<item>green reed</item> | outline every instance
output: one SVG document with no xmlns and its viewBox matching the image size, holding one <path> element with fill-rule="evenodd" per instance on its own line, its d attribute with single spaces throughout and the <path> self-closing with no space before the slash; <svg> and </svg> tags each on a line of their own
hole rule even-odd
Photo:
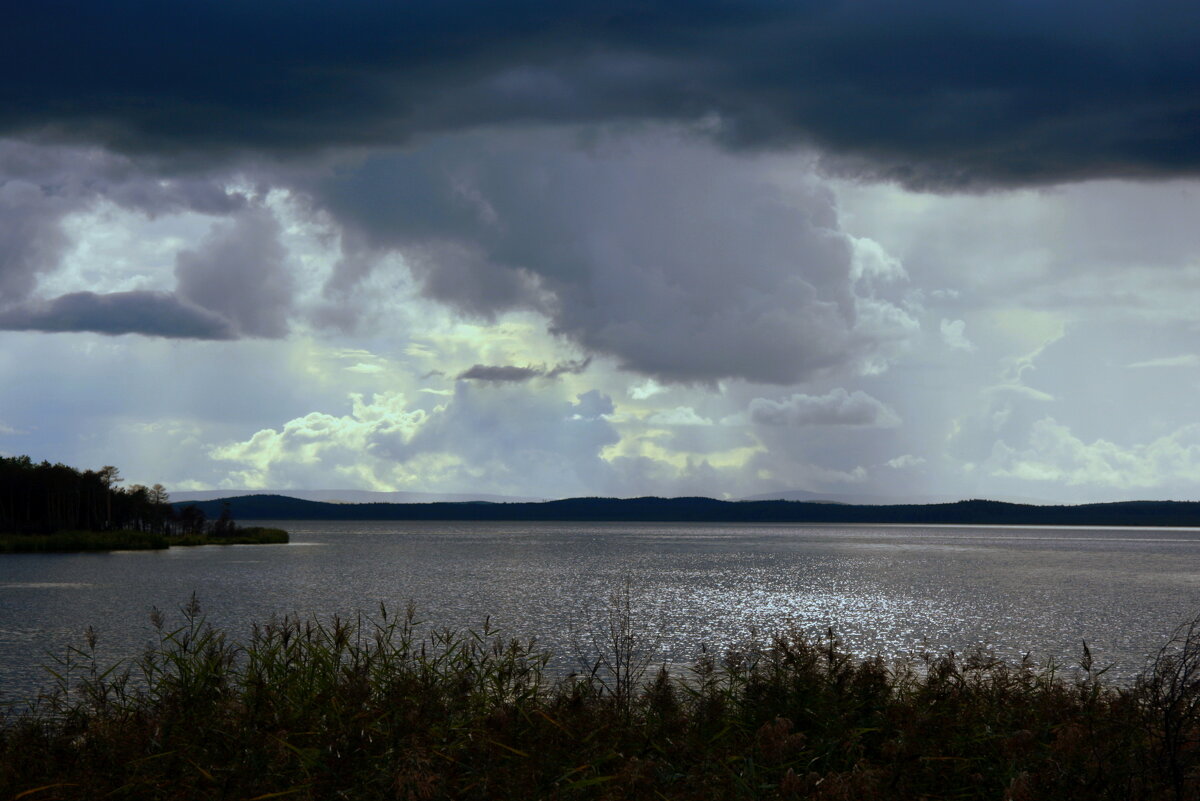
<svg viewBox="0 0 1200 801">
<path fill-rule="evenodd" d="M 0 535 L 0 553 L 51 553 L 123 550 L 158 550 L 169 548 L 169 540 L 161 534 L 131 530 L 114 530 L 110 531 L 66 531 L 46 535 L 18 534 Z"/>
<path fill-rule="evenodd" d="M 180 536 L 166 536 L 159 533 L 130 530 L 57 532 L 52 534 L 22 534 L 0 535 L 0 553 L 54 553 L 132 550 L 158 550 L 182 546 L 257 544 L 285 544 L 289 542 L 289 533 L 280 529 L 261 527 L 240 527 L 230 534 L 188 534 Z"/>
<path fill-rule="evenodd" d="M 411 607 L 398 616 L 381 606 L 377 615 L 324 620 L 287 617 L 256 625 L 241 643 L 207 624 L 193 599 L 173 626 L 155 612 L 160 641 L 134 662 L 116 669 L 98 665 L 94 633 L 52 665 L 52 686 L 30 705 L 10 711 L 0 728 L 0 798 L 263 799 L 721 799 L 750 798 L 879 799 L 1188 799 L 1200 794 L 1200 630 L 1182 629 L 1134 684 L 1109 685 L 1087 651 L 1073 670 L 999 660 L 988 653 L 928 655 L 897 663 L 851 657 L 834 636 L 787 632 L 702 658 L 687 672 L 632 674 L 637 652 L 590 654 L 577 674 L 555 676 L 548 655 L 533 642 L 510 638 L 488 621 L 475 630 L 428 628 Z M 635 649 L 635 639 L 598 637 L 609 649 Z M 618 619 L 612 632 L 633 630 Z"/>
</svg>

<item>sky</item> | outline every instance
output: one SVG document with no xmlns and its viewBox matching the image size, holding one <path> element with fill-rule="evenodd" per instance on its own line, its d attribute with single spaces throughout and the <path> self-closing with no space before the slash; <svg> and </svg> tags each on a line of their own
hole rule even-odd
<svg viewBox="0 0 1200 801">
<path fill-rule="evenodd" d="M 45 2 L 9 11 L 0 62 L 0 453 L 92 468 L 117 464 L 128 483 L 162 483 L 170 489 L 332 489 L 501 494 L 527 497 L 693 495 L 734 498 L 791 491 L 876 499 L 991 498 L 1073 502 L 1200 496 L 1200 4 L 1171 0 L 960 3 L 946 0 L 695 0 L 691 2 L 264 0 Z"/>
</svg>

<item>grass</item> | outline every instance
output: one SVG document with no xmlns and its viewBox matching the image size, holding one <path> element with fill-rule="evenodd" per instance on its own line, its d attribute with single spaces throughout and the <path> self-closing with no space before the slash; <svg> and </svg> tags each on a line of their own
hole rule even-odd
<svg viewBox="0 0 1200 801">
<path fill-rule="evenodd" d="M 1192 799 L 1200 795 L 1200 628 L 1184 628 L 1130 686 L 1109 686 L 1086 653 L 1077 671 L 1005 662 L 986 654 L 928 656 L 903 664 L 855 658 L 844 652 L 831 632 L 819 638 L 792 631 L 702 660 L 683 674 L 630 675 L 626 666 L 639 664 L 636 639 L 617 637 L 607 646 L 624 653 L 592 654 L 576 675 L 555 677 L 537 644 L 509 639 L 487 622 L 476 631 L 425 629 L 413 613 L 327 620 L 285 618 L 257 626 L 241 644 L 207 625 L 193 601 L 173 628 L 156 615 L 161 642 L 124 669 L 104 669 L 96 663 L 94 636 L 55 663 L 51 690 L 0 725 L 0 798 L 268 799 L 946 799 Z"/>
<path fill-rule="evenodd" d="M 54 553 L 126 550 L 156 550 L 179 546 L 250 544 L 287 544 L 290 537 L 285 530 L 262 527 L 239 527 L 234 534 L 227 536 L 199 535 L 186 535 L 178 537 L 168 537 L 161 534 L 128 530 L 98 532 L 88 531 L 57 532 L 49 535 L 0 535 L 0 553 Z"/>
</svg>

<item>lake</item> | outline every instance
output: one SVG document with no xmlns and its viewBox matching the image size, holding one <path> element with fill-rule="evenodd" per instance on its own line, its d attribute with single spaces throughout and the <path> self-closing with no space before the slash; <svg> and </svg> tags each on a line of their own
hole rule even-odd
<svg viewBox="0 0 1200 801">
<path fill-rule="evenodd" d="M 1200 613 L 1200 529 L 1180 529 L 676 524 L 319 522 L 279 521 L 292 535 L 291 545 L 176 548 L 167 552 L 0 556 L 0 692 L 22 699 L 49 682 L 39 666 L 83 640 L 85 628 L 93 626 L 105 661 L 134 656 L 155 637 L 148 615 L 156 607 L 178 622 L 178 609 L 195 593 L 209 621 L 242 637 L 253 622 L 288 613 L 321 615 L 377 614 L 381 603 L 398 612 L 412 601 L 425 622 L 440 626 L 479 626 L 486 617 L 515 636 L 532 636 L 559 655 L 558 666 L 568 670 L 604 618 L 607 598 L 627 585 L 638 623 L 657 660 L 683 666 L 705 648 L 720 650 L 745 640 L 747 634 L 794 626 L 818 632 L 832 626 L 853 652 L 894 657 L 987 644 L 1008 658 L 1031 652 L 1034 658 L 1076 664 L 1085 639 L 1099 665 L 1112 664 L 1111 677 L 1128 681 L 1181 623 Z"/>
</svg>

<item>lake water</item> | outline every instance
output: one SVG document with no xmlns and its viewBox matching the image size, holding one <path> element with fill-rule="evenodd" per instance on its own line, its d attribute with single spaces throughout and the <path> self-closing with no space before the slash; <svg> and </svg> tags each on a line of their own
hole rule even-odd
<svg viewBox="0 0 1200 801">
<path fill-rule="evenodd" d="M 1085 639 L 1099 664 L 1113 664 L 1111 675 L 1128 680 L 1179 624 L 1200 612 L 1200 529 L 1164 529 L 541 523 L 344 523 L 284 521 L 293 538 L 291 545 L 179 548 L 164 552 L 0 556 L 0 693 L 25 698 L 48 681 L 40 666 L 69 645 L 81 645 L 87 625 L 95 628 L 104 660 L 135 656 L 155 636 L 148 615 L 155 606 L 177 621 L 177 611 L 194 592 L 209 620 L 241 637 L 253 622 L 288 613 L 344 616 L 415 603 L 423 619 L 436 625 L 477 626 L 487 617 L 515 636 L 535 636 L 569 667 L 574 647 L 602 619 L 606 597 L 628 585 L 637 621 L 654 642 L 657 660 L 683 665 L 695 657 L 702 645 L 718 650 L 744 640 L 749 631 L 769 632 L 790 625 L 816 631 L 832 625 L 852 651 L 892 657 L 988 644 L 1003 655 L 1076 663 Z"/>
</svg>

